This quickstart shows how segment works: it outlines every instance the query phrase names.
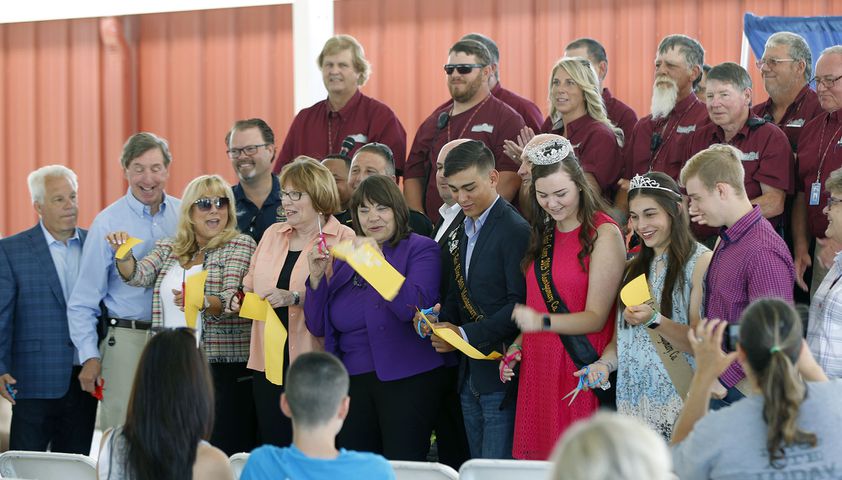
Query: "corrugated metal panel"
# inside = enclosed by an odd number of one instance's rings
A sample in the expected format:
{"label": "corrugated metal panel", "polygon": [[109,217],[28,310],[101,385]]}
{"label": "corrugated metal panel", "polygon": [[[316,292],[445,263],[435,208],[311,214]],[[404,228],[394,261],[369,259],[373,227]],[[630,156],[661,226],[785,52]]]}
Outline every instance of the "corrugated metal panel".
{"label": "corrugated metal panel", "polygon": [[[291,5],[126,17],[102,26],[98,19],[0,25],[0,151],[4,156],[0,179],[4,186],[0,211],[0,233],[7,235],[32,225],[35,217],[29,205],[25,179],[30,170],[49,163],[64,163],[78,171],[82,188],[80,225],[88,225],[99,209],[125,192],[118,161],[120,149],[127,135],[139,129],[154,131],[170,139],[175,158],[168,190],[178,194],[190,178],[202,172],[217,172],[233,180],[221,140],[235,118],[261,116],[273,126],[280,143],[293,117]],[[501,77],[504,85],[536,102],[546,113],[548,73],[566,43],[580,36],[595,37],[607,47],[610,65],[606,86],[643,116],[648,110],[655,50],[662,35],[682,32],[700,39],[706,50],[708,63],[739,60],[743,12],[750,11],[759,15],[842,15],[842,0],[637,0],[633,2],[618,0],[336,0],[335,7],[336,32],[352,33],[364,44],[374,72],[364,91],[390,105],[405,125],[411,142],[418,125],[448,95],[442,67],[449,47],[461,34],[477,30],[498,40],[502,59]],[[756,102],[766,97],[757,68],[751,67]],[[108,29],[117,28],[116,38]]]}

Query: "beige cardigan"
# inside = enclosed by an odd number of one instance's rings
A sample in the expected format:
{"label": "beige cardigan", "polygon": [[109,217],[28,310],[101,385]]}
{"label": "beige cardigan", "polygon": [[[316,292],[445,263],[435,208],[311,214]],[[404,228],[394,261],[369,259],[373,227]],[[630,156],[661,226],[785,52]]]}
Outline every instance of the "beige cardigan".
{"label": "beige cardigan", "polygon": [[[263,298],[276,287],[279,275],[285,262],[293,229],[286,222],[273,224],[266,230],[251,259],[249,270],[243,280],[244,290],[254,292]],[[296,262],[291,273],[290,291],[298,291],[301,297],[300,305],[289,305],[288,339],[290,363],[302,353],[313,351],[324,351],[323,341],[311,335],[306,327],[303,309],[305,282],[309,276],[309,268],[307,253],[318,243],[318,237],[314,237],[307,245]],[[252,326],[249,358],[247,368],[257,371],[265,371],[264,338],[264,322],[255,321]],[[328,246],[332,246],[344,240],[353,238],[356,234],[348,227],[340,224],[332,215],[322,229]]]}

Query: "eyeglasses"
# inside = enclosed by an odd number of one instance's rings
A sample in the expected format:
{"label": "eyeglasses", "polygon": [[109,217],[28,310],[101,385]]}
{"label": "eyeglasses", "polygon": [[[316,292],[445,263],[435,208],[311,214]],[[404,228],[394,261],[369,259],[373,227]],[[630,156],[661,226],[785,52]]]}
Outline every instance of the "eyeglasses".
{"label": "eyeglasses", "polygon": [[302,195],[306,195],[306,192],[294,191],[283,191],[284,190],[280,191],[282,200],[284,196],[288,197],[289,199],[293,201],[297,201],[301,199]]}
{"label": "eyeglasses", "polygon": [[227,207],[229,204],[229,199],[226,197],[216,197],[214,198],[201,198],[195,201],[194,204],[199,211],[205,212],[210,211],[211,207],[215,206],[217,210],[220,210]]}
{"label": "eyeglasses", "polygon": [[810,82],[816,82],[816,87],[820,84],[825,87],[829,89],[833,87],[838,80],[842,79],[842,75],[835,77],[820,77],[816,76],[811,79]]}
{"label": "eyeglasses", "polygon": [[234,159],[239,158],[242,153],[244,153],[249,156],[251,156],[257,153],[260,147],[266,147],[271,145],[272,144],[268,143],[263,144],[246,146],[241,148],[231,148],[226,151],[230,159]]}
{"label": "eyeglasses", "polygon": [[452,75],[455,69],[460,75],[466,75],[470,73],[474,68],[482,68],[488,65],[485,64],[444,64],[444,69],[447,75]]}
{"label": "eyeglasses", "polygon": [[770,68],[774,68],[782,63],[793,62],[799,61],[791,58],[785,59],[767,58],[763,58],[756,61],[755,64],[758,69],[762,69],[763,66],[766,65]]}
{"label": "eyeglasses", "polygon": [[842,203],[842,199],[833,197],[834,196],[829,196],[827,201],[826,208],[829,209],[838,204]]}

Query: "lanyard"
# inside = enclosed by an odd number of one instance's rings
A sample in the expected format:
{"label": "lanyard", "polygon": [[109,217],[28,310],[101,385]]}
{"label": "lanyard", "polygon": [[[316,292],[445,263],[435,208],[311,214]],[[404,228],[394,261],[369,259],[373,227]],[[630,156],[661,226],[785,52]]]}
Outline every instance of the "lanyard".
{"label": "lanyard", "polygon": [[[482,108],[486,102],[490,99],[492,95],[488,94],[476,108],[475,110],[468,119],[461,131],[458,138],[464,138],[464,134],[466,130],[471,123],[475,116]],[[448,139],[448,143],[452,140],[451,135],[451,123],[453,122],[448,122],[447,127]],[[452,107],[451,110],[452,113]]]}
{"label": "lanyard", "polygon": [[[818,166],[816,179],[816,183],[819,183],[823,165],[831,145],[833,144],[833,139],[839,134],[842,129],[842,124],[834,133],[830,138],[830,140],[825,148],[824,153],[820,157],[820,162]],[[820,141],[818,145],[818,149],[821,149],[824,142],[824,135],[827,129],[828,123],[826,122],[821,132]]]}

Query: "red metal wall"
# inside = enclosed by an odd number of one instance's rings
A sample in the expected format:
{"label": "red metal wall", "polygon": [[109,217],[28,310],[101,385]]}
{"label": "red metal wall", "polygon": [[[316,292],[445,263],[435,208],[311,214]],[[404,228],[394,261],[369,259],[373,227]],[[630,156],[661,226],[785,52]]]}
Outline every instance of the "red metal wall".
{"label": "red metal wall", "polygon": [[[26,174],[41,165],[63,162],[80,175],[81,225],[87,226],[100,209],[126,191],[118,161],[122,141],[135,130],[151,130],[169,139],[175,156],[168,190],[178,195],[188,180],[201,173],[217,172],[234,181],[221,139],[234,119],[260,115],[272,125],[280,143],[293,116],[291,5],[137,16],[105,21],[93,19],[0,25],[0,182],[4,186],[0,200],[0,233],[7,236],[35,222],[26,187]],[[597,38],[606,46],[610,63],[607,86],[642,115],[648,110],[654,53],[660,39],[668,33],[684,33],[698,38],[705,47],[707,64],[739,60],[743,13],[798,16],[842,14],[842,0],[337,0],[335,4],[335,31],[353,34],[364,44],[374,73],[363,91],[389,104],[402,120],[411,140],[418,125],[433,107],[448,97],[441,65],[445,62],[448,48],[461,34],[477,30],[497,40],[501,51],[501,78],[504,85],[534,100],[545,112],[548,70],[567,42],[582,35]],[[757,100],[766,97],[756,70],[751,67]]]}

